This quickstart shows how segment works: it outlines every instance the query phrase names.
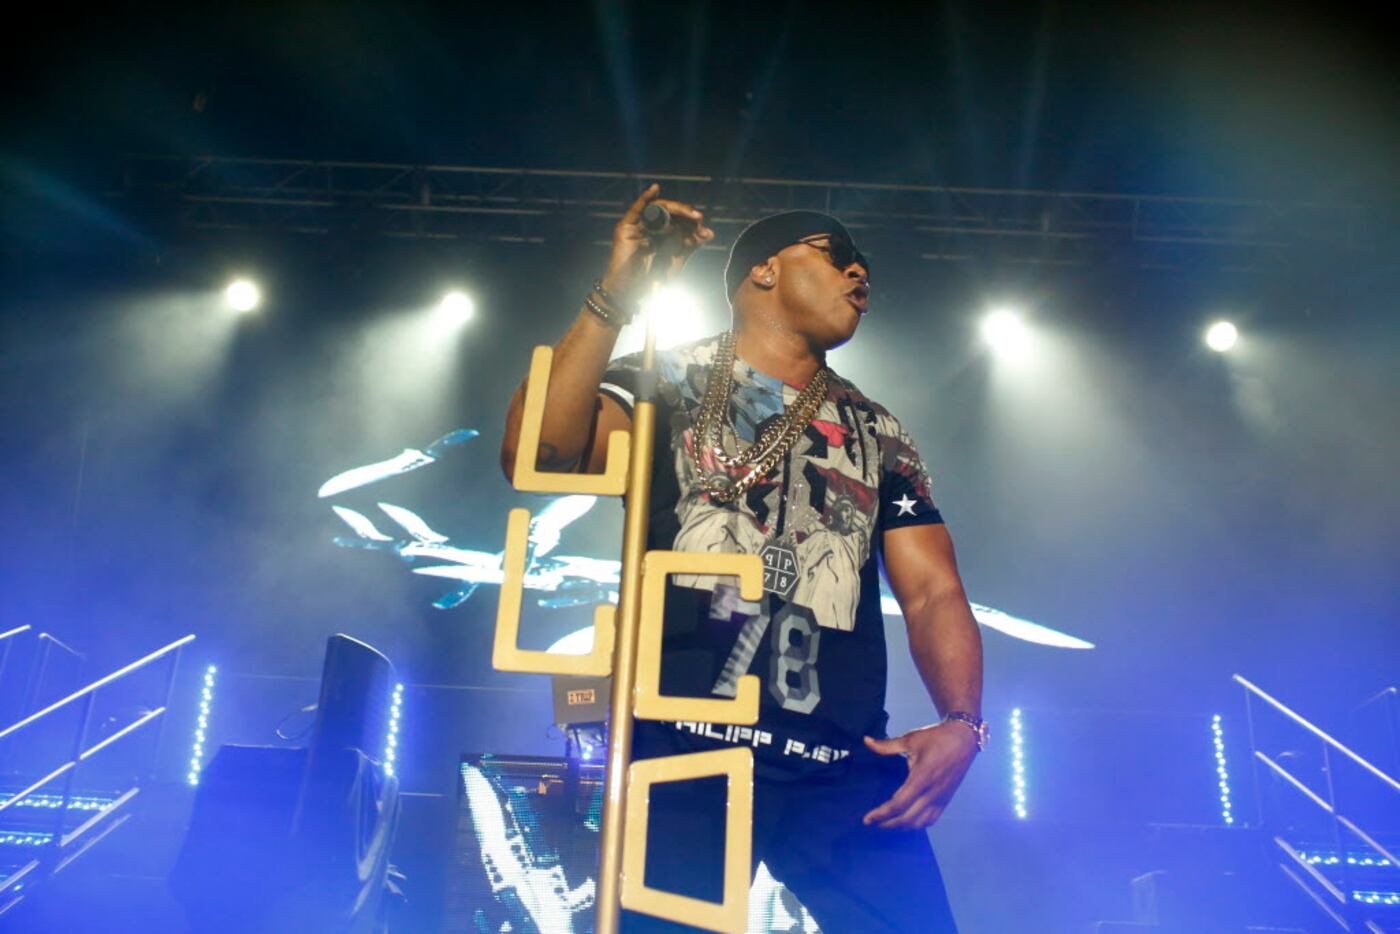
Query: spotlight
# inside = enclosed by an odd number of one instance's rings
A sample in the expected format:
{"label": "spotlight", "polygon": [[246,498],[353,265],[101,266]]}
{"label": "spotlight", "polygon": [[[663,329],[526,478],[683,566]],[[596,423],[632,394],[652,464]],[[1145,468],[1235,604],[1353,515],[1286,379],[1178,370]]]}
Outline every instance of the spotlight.
{"label": "spotlight", "polygon": [[673,322],[693,318],[697,311],[697,303],[693,296],[681,289],[673,287],[666,287],[658,290],[643,302],[642,312],[656,319],[656,325],[661,328]]}
{"label": "spotlight", "polygon": [[255,310],[261,304],[261,293],[256,283],[244,278],[234,280],[224,289],[224,298],[228,307],[236,312],[243,313]]}
{"label": "spotlight", "polygon": [[459,327],[473,318],[475,309],[474,303],[470,296],[460,291],[454,290],[445,294],[438,306],[437,316],[445,326]]}
{"label": "spotlight", "polygon": [[1234,347],[1238,339],[1238,330],[1232,322],[1222,320],[1211,324],[1206,331],[1204,337],[1205,342],[1209,348],[1217,352],[1223,353],[1228,351]]}
{"label": "spotlight", "polygon": [[984,318],[981,328],[983,338],[997,355],[1010,359],[1016,359],[1024,356],[1030,345],[1030,332],[1020,314],[1010,310],[1000,309],[992,312]]}
{"label": "spotlight", "polygon": [[651,319],[655,330],[658,348],[667,348],[704,336],[699,304],[693,295],[682,289],[674,287],[666,287],[658,290],[643,303],[641,311]]}
{"label": "spotlight", "polygon": [[432,310],[427,319],[428,331],[434,338],[446,338],[458,331],[473,317],[475,309],[474,300],[462,291],[454,290],[446,293]]}

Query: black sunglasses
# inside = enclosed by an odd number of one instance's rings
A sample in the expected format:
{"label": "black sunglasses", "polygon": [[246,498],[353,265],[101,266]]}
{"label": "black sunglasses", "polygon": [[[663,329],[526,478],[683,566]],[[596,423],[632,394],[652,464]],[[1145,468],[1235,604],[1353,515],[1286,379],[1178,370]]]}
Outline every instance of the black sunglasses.
{"label": "black sunglasses", "polygon": [[823,234],[796,241],[799,243],[810,246],[827,254],[829,261],[839,270],[844,271],[853,264],[858,263],[864,268],[867,281],[870,276],[870,266],[866,259],[848,238],[838,235]]}

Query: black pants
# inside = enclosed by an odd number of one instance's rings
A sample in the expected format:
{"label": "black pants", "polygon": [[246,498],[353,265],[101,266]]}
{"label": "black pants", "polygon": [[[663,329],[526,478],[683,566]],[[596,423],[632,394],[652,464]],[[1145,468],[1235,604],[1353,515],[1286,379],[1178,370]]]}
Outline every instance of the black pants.
{"label": "black pants", "polygon": [[[779,782],[756,778],[754,792],[753,863],[763,862],[774,877],[786,886],[815,918],[824,934],[955,934],[956,929],[938,866],[925,831],[883,831],[860,823],[864,813],[887,800],[908,774],[903,758],[875,756],[862,748],[852,755],[846,773],[839,778]],[[648,834],[647,885],[718,902],[722,889],[725,780],[721,777],[653,786]],[[622,930],[628,934],[695,931],[699,929],[624,911]]]}

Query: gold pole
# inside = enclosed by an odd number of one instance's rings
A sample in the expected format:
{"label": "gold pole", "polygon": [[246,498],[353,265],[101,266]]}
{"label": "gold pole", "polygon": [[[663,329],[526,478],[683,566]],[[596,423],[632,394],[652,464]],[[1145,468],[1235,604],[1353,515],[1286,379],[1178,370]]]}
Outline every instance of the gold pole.
{"label": "gold pole", "polygon": [[655,336],[652,318],[647,314],[642,369],[632,420],[630,458],[626,495],[621,576],[614,651],[608,747],[605,774],[595,926],[595,934],[616,934],[619,925],[626,796],[633,730],[633,694],[635,682],[643,561],[646,552],[655,429],[654,378]]}

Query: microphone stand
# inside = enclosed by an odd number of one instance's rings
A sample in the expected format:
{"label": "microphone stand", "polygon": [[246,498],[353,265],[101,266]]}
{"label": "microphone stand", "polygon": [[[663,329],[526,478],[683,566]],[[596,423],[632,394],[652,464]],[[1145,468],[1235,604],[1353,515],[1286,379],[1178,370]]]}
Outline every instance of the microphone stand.
{"label": "microphone stand", "polygon": [[[552,355],[550,347],[536,347],[527,383],[513,483],[519,491],[624,496],[625,515],[618,605],[595,608],[593,649],[585,656],[564,656],[519,648],[518,641],[528,546],[529,510],[513,509],[508,519],[492,664],[499,670],[612,678],[595,921],[596,934],[617,934],[624,896],[631,910],[716,931],[743,931],[751,871],[752,751],[745,747],[668,756],[631,762],[634,718],[754,725],[759,719],[759,679],[744,674],[733,699],[662,696],[660,690],[666,578],[673,573],[737,576],[744,599],[762,598],[763,563],[757,555],[702,552],[646,551],[656,430],[656,325],[648,312],[630,433],[615,432],[602,476],[536,471]],[[729,798],[721,819],[725,826],[723,900],[717,903],[645,886],[649,789],[653,784],[707,777],[725,776]],[[654,298],[682,241],[673,231],[655,235],[649,283]]]}
{"label": "microphone stand", "polygon": [[[608,737],[600,835],[600,859],[594,929],[597,934],[616,934],[620,922],[623,843],[625,827],[625,804],[633,736],[633,695],[635,687],[643,559],[646,552],[656,421],[655,323],[650,309],[644,315],[645,336],[634,401],[624,527]],[[659,292],[664,275],[664,265],[674,253],[674,238],[667,237],[657,245],[648,278],[652,298]]]}

